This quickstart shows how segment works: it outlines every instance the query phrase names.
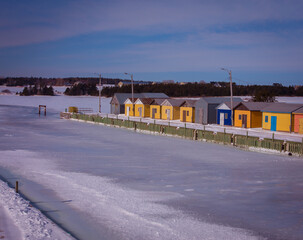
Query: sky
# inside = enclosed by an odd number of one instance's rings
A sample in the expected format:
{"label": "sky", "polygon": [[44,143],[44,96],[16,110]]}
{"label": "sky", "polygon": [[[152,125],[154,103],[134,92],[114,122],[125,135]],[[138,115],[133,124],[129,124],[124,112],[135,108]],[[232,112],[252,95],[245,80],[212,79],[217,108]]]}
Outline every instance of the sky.
{"label": "sky", "polygon": [[303,0],[195,0],[155,0],[151,1],[139,0],[51,0],[26,0],[0,0],[0,77],[32,76],[37,77],[93,77],[95,73],[101,73],[103,77],[128,79],[124,72],[133,73],[135,80],[156,81],[173,80],[180,82],[195,81],[229,81],[228,73],[220,68],[225,68],[232,71],[233,81],[239,84],[264,84],[281,83],[285,85],[303,85]]}

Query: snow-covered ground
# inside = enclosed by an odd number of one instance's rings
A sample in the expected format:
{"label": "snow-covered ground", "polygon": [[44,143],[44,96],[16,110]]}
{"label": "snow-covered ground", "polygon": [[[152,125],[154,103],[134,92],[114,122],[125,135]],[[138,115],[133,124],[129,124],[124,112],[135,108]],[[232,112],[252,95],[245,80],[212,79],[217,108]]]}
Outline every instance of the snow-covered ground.
{"label": "snow-covered ground", "polygon": [[42,214],[39,210],[35,209],[29,202],[25,200],[11,188],[4,182],[0,181],[0,239],[13,240],[26,239],[30,240],[53,239],[74,239]]}
{"label": "snow-covered ground", "polygon": [[59,119],[56,111],[50,111],[46,117],[38,117],[36,108],[26,107],[0,106],[0,175],[12,183],[18,178],[20,185],[20,192],[56,222],[80,239],[223,239],[287,239],[291,240],[300,239],[303,233],[300,223],[303,216],[302,209],[302,201],[303,163],[301,158],[264,154],[239,150],[228,146],[141,134],[120,129]]}

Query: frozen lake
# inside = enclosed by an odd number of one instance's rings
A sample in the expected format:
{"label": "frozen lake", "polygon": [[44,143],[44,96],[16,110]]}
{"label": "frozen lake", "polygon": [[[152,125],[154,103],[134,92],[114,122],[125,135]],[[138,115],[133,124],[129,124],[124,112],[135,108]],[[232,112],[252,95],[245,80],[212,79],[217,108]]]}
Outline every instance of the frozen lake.
{"label": "frozen lake", "polygon": [[250,152],[226,146],[167,137],[140,134],[126,130],[85,123],[63,120],[59,119],[59,112],[48,111],[47,117],[38,117],[37,108],[16,106],[0,106],[0,175],[13,184],[17,178],[20,182],[20,191],[48,216],[79,239],[231,239],[281,239],[298,240],[303,238],[303,158],[298,158]]}

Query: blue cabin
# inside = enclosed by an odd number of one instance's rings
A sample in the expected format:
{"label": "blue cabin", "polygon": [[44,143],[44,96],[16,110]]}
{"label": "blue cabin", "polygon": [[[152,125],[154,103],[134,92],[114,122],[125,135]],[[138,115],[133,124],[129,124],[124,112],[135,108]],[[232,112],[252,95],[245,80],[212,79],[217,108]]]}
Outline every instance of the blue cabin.
{"label": "blue cabin", "polygon": [[[230,126],[232,125],[231,114],[231,103],[229,102],[223,102],[225,103],[221,103],[216,109],[217,109],[217,124],[221,125],[222,126],[227,125],[225,126]],[[238,106],[240,102],[238,101],[237,101],[233,103],[233,109]]]}

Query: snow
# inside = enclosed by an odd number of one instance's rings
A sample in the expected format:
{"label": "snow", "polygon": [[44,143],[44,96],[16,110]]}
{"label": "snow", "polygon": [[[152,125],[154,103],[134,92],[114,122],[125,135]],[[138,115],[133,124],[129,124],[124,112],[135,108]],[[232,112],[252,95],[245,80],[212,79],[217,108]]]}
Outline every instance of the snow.
{"label": "snow", "polygon": [[[20,179],[23,193],[30,198],[34,199],[40,209],[51,209],[49,216],[80,239],[127,239],[262,239],[259,234],[267,236],[280,236],[286,239],[299,239],[300,229],[286,228],[302,219],[302,204],[291,205],[287,203],[302,198],[301,193],[302,174],[303,167],[301,158],[261,154],[218,145],[156,136],[144,135],[119,129],[58,119],[57,111],[63,111],[70,106],[98,109],[98,97],[42,96],[23,97],[12,95],[1,95],[0,105],[8,105],[12,107],[0,106],[0,174],[7,179]],[[29,202],[23,199],[4,183],[0,181],[0,212],[5,221],[2,226],[7,227],[0,234],[5,234],[6,239],[21,235],[24,239],[66,239],[70,238],[39,211],[31,206]],[[37,108],[39,104],[47,105],[49,113],[46,118],[37,117]],[[303,136],[283,133],[275,133],[275,138],[288,138],[301,140]],[[102,112],[109,113],[110,98],[102,98]],[[271,137],[273,133],[256,129],[249,129],[249,135],[258,135],[260,131],[266,136]],[[206,130],[223,131],[222,126],[206,125]],[[184,126],[182,122],[172,121],[168,123],[175,126]],[[283,219],[279,217],[282,210],[288,213]],[[247,129],[236,129],[246,135]],[[17,108],[12,106],[26,106],[35,108]],[[16,232],[6,226],[18,227]],[[205,128],[204,126],[192,124],[193,127]],[[141,121],[154,122],[150,118]],[[226,132],[231,132],[231,128],[226,127]],[[165,121],[158,121],[164,124],[169,124]]]}
{"label": "snow", "polygon": [[[129,239],[153,239],[157,238],[162,239],[193,239],[233,239],[231,240],[259,239],[247,231],[240,229],[217,225],[199,221],[192,217],[184,215],[181,211],[156,203],[184,197],[180,194],[168,191],[164,193],[151,191],[147,192],[127,189],[116,185],[113,180],[103,177],[74,172],[65,172],[54,168],[50,159],[44,159],[36,153],[24,150],[19,150],[15,151],[1,151],[2,159],[1,163],[7,168],[12,169],[17,165],[20,166],[19,170],[13,170],[27,179],[30,176],[31,181],[36,181],[48,188],[53,188],[64,199],[73,199],[71,206],[83,210],[99,223],[105,222],[121,235],[125,236]],[[14,190],[6,188],[2,188],[0,192],[9,192],[9,196],[4,196],[3,202],[9,200],[10,205],[6,206],[11,211],[12,219],[20,219],[16,222],[25,233],[26,239],[39,239],[47,237],[53,239],[63,239],[64,235],[57,235],[48,221],[36,210],[30,207],[29,203],[12,192]],[[192,192],[194,189],[186,189],[184,191]],[[18,205],[17,209],[12,209],[13,205]],[[19,214],[24,217],[21,220]]]}
{"label": "snow", "polygon": [[22,193],[43,211],[47,211],[49,216],[79,239],[122,239],[257,239],[267,238],[299,239],[303,232],[298,228],[292,228],[302,217],[302,201],[292,204],[303,197],[301,190],[303,163],[301,158],[267,154],[245,151],[226,146],[201,142],[142,134],[115,128],[58,119],[57,113],[50,111],[46,117],[38,117],[36,108],[26,107],[0,106],[0,174],[12,183],[18,178]]}
{"label": "snow", "polygon": [[[79,108],[91,108],[95,112],[97,112],[99,108],[99,98],[91,96],[67,96],[63,95],[57,96],[27,96],[5,95],[0,95],[0,105],[4,105],[27,106],[36,107],[38,108],[39,105],[46,105],[47,109],[51,109],[60,112],[64,112],[70,106],[76,106]],[[110,104],[111,98],[107,98],[101,97],[101,111],[105,113],[110,113]]]}
{"label": "snow", "polygon": [[32,240],[51,239],[74,239],[42,214],[40,211],[31,206],[29,202],[24,199],[5,183],[1,181],[0,182],[0,238],[9,240],[24,239]]}

